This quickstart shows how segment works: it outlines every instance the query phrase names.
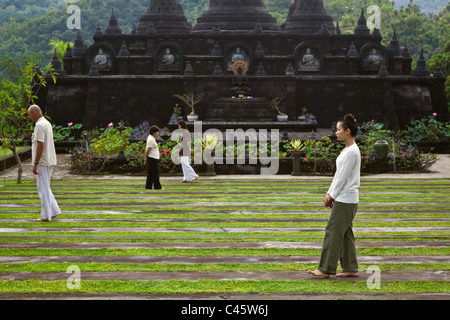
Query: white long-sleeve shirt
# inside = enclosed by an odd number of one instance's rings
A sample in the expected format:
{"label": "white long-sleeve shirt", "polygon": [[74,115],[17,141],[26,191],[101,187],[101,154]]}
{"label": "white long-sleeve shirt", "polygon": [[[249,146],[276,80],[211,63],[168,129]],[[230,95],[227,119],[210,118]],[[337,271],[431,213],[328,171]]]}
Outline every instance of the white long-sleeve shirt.
{"label": "white long-sleeve shirt", "polygon": [[358,189],[360,185],[360,177],[361,159],[360,150],[355,142],[353,145],[343,150],[336,160],[336,164],[337,170],[331,185],[327,193],[336,201],[344,203],[359,203],[359,193]]}

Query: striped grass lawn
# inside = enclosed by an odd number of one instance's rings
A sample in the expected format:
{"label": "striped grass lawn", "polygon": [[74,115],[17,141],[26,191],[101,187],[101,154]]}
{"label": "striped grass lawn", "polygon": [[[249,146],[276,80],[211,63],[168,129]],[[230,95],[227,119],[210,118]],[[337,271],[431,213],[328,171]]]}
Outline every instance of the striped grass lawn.
{"label": "striped grass lawn", "polygon": [[[32,220],[39,217],[40,205],[35,181],[24,181],[20,186],[9,180],[0,189],[0,294],[47,293],[73,294],[92,293],[177,294],[257,293],[268,294],[334,294],[337,299],[344,293],[361,293],[377,295],[381,293],[449,294],[450,244],[450,179],[424,180],[403,179],[405,180],[362,179],[360,205],[353,225],[357,241],[357,253],[361,260],[359,267],[362,275],[371,266],[376,265],[384,272],[393,272],[389,281],[382,281],[380,289],[370,289],[366,283],[367,276],[351,281],[320,280],[305,277],[306,271],[317,267],[329,211],[323,207],[322,201],[332,179],[290,179],[282,180],[246,179],[204,179],[198,184],[180,184],[179,179],[163,178],[163,191],[144,190],[144,180],[130,179],[116,180],[52,180],[52,189],[64,214],[50,223],[37,223]],[[69,289],[66,281],[49,278],[49,273],[62,274],[72,265],[78,265],[83,280],[83,272],[128,274],[136,276],[126,280],[96,278],[83,281],[80,289]],[[259,274],[286,272],[298,274],[300,279],[258,279]],[[428,281],[413,276],[396,281],[396,274],[417,274],[421,271],[433,273]],[[204,272],[235,274],[231,279],[205,278]],[[151,275],[164,275],[151,280],[139,279],[139,271]],[[251,272],[258,280],[243,277],[242,272]],[[177,277],[178,272],[185,272],[191,279]]]}

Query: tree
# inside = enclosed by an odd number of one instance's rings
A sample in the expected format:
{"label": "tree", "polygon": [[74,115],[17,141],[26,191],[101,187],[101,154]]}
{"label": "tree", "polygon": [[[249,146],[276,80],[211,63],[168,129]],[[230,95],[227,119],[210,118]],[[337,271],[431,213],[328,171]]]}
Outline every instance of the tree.
{"label": "tree", "polygon": [[61,60],[61,65],[64,66],[63,62],[63,58],[68,46],[70,45],[71,47],[75,46],[73,42],[65,42],[61,40],[50,40],[49,44],[51,47],[50,51],[48,51],[48,54],[54,54],[54,50],[56,50],[57,57],[60,62]]}
{"label": "tree", "polygon": [[202,99],[205,94],[206,93],[194,94],[193,92],[189,92],[182,95],[176,94],[175,97],[183,101],[187,106],[191,108],[192,112],[188,115],[193,116],[197,115],[194,108],[196,104],[198,104]]}
{"label": "tree", "polygon": [[17,183],[21,183],[22,179],[23,166],[17,151],[17,147],[24,144],[27,138],[29,137],[32,130],[32,124],[28,119],[28,108],[35,100],[40,89],[45,86],[48,80],[56,81],[51,64],[43,69],[44,75],[41,74],[36,64],[32,61],[28,61],[24,67],[21,69],[13,59],[9,57],[4,57],[1,62],[2,66],[8,70],[9,76],[1,81],[0,86],[0,143],[5,147],[12,151],[16,160],[18,167],[18,172]]}
{"label": "tree", "polygon": [[435,55],[429,60],[427,61],[427,65],[430,71],[430,72],[434,73],[435,70],[437,66],[441,67],[441,68],[443,75],[447,80],[445,83],[446,91],[448,106],[450,109],[450,41],[448,41],[444,49],[443,53]]}

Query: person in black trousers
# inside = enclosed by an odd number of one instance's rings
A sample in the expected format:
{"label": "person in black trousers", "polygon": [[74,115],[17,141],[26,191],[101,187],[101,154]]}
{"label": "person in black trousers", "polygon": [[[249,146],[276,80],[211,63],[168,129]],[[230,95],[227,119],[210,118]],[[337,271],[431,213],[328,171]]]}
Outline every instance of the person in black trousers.
{"label": "person in black trousers", "polygon": [[147,172],[146,189],[150,189],[161,190],[162,188],[160,183],[159,170],[160,154],[158,144],[156,140],[160,130],[158,126],[152,125],[149,131],[149,135],[147,141],[144,163],[147,165]]}

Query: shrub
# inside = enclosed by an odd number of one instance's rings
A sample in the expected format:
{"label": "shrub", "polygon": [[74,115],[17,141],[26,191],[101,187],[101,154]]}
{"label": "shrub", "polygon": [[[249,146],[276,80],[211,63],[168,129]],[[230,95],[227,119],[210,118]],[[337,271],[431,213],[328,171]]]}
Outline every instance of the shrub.
{"label": "shrub", "polygon": [[443,137],[448,138],[450,135],[450,125],[440,122],[435,119],[436,113],[432,114],[434,115],[418,120],[411,121],[411,126],[407,126],[407,129],[403,131],[403,138],[407,141],[440,141]]}
{"label": "shrub", "polygon": [[68,123],[67,127],[65,127],[53,124],[52,126],[53,128],[53,132],[54,140],[57,141],[72,141],[78,138],[79,138],[80,133],[79,129],[80,130],[83,125],[78,123],[79,124]]}

